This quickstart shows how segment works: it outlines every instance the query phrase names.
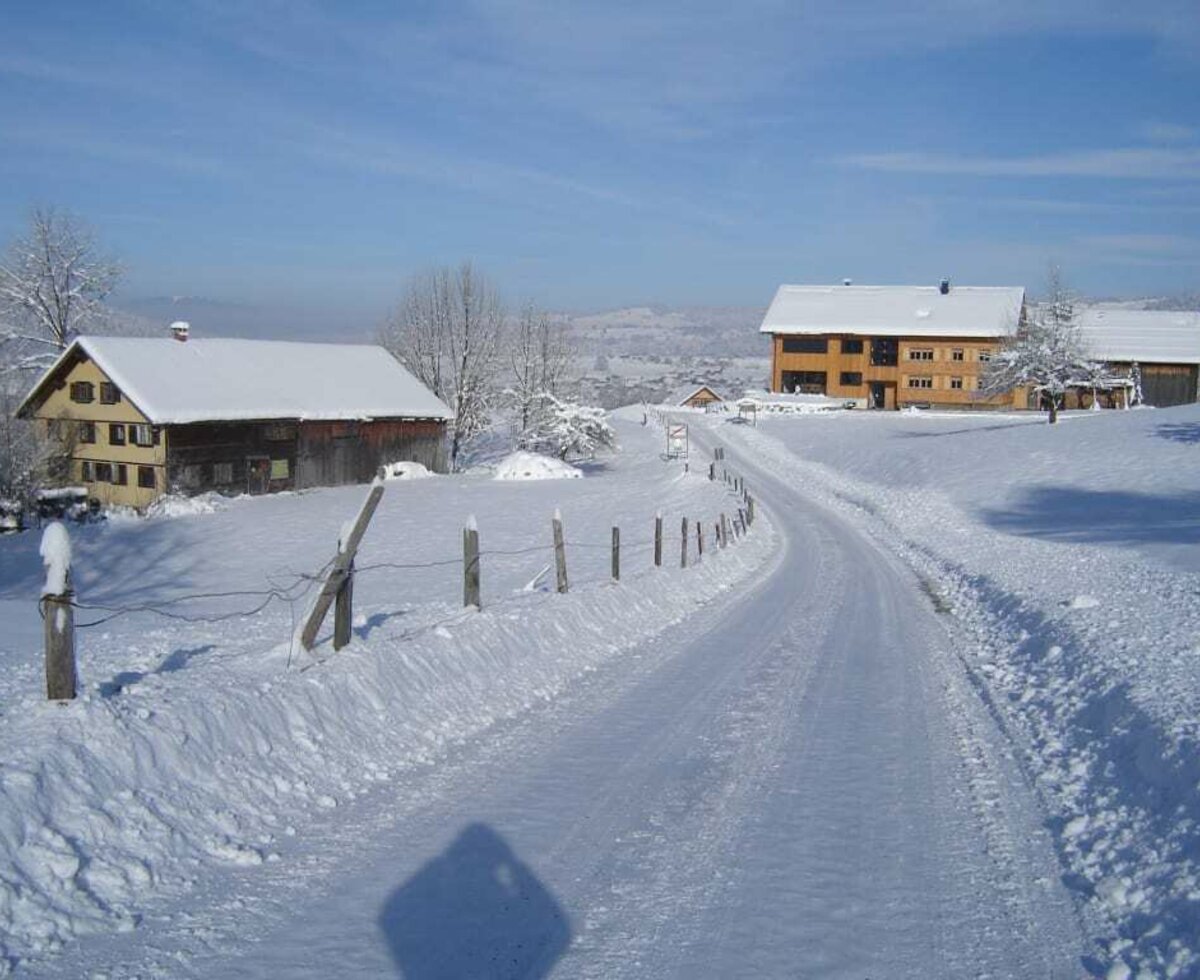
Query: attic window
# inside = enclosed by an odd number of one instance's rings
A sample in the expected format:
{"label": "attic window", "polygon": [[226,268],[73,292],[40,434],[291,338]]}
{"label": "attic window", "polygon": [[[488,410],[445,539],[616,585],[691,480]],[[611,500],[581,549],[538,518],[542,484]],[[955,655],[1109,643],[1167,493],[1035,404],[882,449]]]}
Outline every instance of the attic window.
{"label": "attic window", "polygon": [[119,403],[121,399],[121,394],[119,389],[113,382],[100,382],[100,403],[109,405]]}
{"label": "attic window", "polygon": [[77,382],[72,382],[70,386],[70,398],[73,402],[82,403],[91,403],[94,399],[94,385],[90,382],[81,381]]}

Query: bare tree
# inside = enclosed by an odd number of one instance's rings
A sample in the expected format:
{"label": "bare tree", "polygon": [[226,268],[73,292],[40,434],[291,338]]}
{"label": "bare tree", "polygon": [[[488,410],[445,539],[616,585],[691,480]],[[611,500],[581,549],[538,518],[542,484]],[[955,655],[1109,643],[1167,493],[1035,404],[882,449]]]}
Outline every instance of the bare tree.
{"label": "bare tree", "polygon": [[504,329],[504,312],[497,291],[490,281],[467,262],[454,269],[442,267],[419,274],[411,280],[397,310],[380,332],[380,342],[425,384],[449,405],[454,413],[450,451],[450,469],[457,469],[465,444],[489,426],[488,414],[493,394]]}
{"label": "bare tree", "polygon": [[522,309],[512,334],[509,349],[509,358],[512,371],[512,382],[506,392],[515,414],[514,422],[521,439],[536,426],[538,413],[546,404],[544,396],[560,396],[569,371],[574,352],[564,325],[553,321],[546,313],[527,303]]}
{"label": "bare tree", "polygon": [[70,213],[39,207],[31,212],[28,230],[9,245],[0,261],[0,318],[12,324],[2,339],[23,349],[19,359],[46,362],[56,356],[87,323],[104,315],[103,301],[116,285],[122,272],[119,264],[99,254],[91,229]]}
{"label": "bare tree", "polygon": [[1067,389],[1092,382],[1105,376],[1104,367],[1089,359],[1074,320],[1074,300],[1064,284],[1058,268],[1051,265],[1048,276],[1046,302],[1001,347],[988,363],[981,380],[981,393],[985,395],[1003,394],[1018,388],[1029,388],[1047,403],[1050,424],[1056,423],[1060,406]]}

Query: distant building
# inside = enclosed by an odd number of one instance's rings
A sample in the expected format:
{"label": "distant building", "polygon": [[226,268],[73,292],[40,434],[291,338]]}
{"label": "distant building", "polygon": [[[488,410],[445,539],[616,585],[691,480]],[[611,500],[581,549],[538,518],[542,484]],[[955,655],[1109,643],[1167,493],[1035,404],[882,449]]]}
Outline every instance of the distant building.
{"label": "distant building", "polygon": [[688,385],[676,390],[670,397],[669,404],[680,407],[705,408],[712,404],[719,404],[726,400],[714,389],[707,385]]}
{"label": "distant building", "polygon": [[1190,312],[1130,310],[1117,307],[1096,306],[1078,309],[1076,321],[1083,342],[1092,358],[1110,363],[1114,374],[1128,377],[1135,362],[1139,366],[1143,403],[1160,407],[1197,402],[1200,394],[1200,313]]}
{"label": "distant building", "polygon": [[759,330],[772,336],[772,391],[817,394],[852,401],[866,408],[899,409],[911,404],[954,407],[1025,407],[1025,391],[984,398],[979,393],[979,380],[986,362],[1025,321],[1025,293],[1022,287],[953,286],[947,279],[934,286],[780,285]]}
{"label": "distant building", "polygon": [[176,324],[176,339],[86,336],[75,340],[35,385],[17,411],[23,417],[37,419],[62,445],[66,468],[64,483],[80,485],[102,503],[144,507],[166,492],[260,493],[369,481],[381,464],[412,459],[434,470],[445,470],[444,433],[451,411],[381,347],[376,346],[227,339],[189,339],[186,324]]}

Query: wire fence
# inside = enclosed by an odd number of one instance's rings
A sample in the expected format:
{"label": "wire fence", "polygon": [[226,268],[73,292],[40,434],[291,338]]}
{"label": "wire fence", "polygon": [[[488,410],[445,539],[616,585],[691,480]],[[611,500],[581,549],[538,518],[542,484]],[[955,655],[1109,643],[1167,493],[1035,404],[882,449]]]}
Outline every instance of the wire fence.
{"label": "wire fence", "polygon": [[[732,520],[726,511],[704,522],[680,517],[672,530],[665,527],[661,513],[655,518],[653,535],[621,540],[619,527],[612,527],[612,541],[601,542],[563,537],[560,516],[554,517],[555,542],[512,548],[478,548],[478,533],[473,526],[464,531],[464,553],[422,561],[377,560],[358,566],[354,555],[384,487],[377,481],[359,514],[349,551],[341,540],[336,554],[316,569],[266,576],[268,588],[196,592],[150,601],[122,604],[82,601],[66,586],[61,593],[42,595],[37,606],[45,624],[48,689],[51,698],[74,697],[74,630],[91,630],[127,616],[146,614],[186,624],[218,624],[261,616],[275,603],[289,607],[293,641],[297,636],[297,606],[307,603],[304,648],[310,650],[327,608],[336,602],[334,649],[349,642],[352,590],[355,579],[386,573],[409,573],[461,566],[464,574],[464,606],[479,607],[479,568],[485,560],[544,556],[549,560],[532,581],[512,594],[489,597],[488,607],[527,600],[555,570],[557,592],[568,592],[566,554],[579,551],[612,553],[611,575],[573,580],[576,586],[619,580],[622,563],[636,557],[641,568],[646,554],[653,554],[653,568],[676,562],[686,568],[706,559],[705,548],[719,551],[748,532],[754,521],[754,500],[745,487],[744,479],[725,468],[723,450],[717,449],[708,473],[710,480],[721,480],[738,501]],[[393,636],[402,640],[457,621],[472,611],[466,609],[452,616]],[[51,659],[69,656],[69,663],[57,672],[71,681],[55,693],[51,678]],[[235,608],[212,612],[189,611],[188,604],[248,600]],[[675,562],[668,557],[668,548],[674,549]]]}

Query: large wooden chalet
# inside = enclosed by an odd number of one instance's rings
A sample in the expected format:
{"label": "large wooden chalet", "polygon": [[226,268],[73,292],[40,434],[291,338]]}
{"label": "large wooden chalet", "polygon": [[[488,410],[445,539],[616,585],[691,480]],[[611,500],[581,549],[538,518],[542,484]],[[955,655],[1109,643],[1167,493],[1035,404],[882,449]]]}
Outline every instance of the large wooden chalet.
{"label": "large wooden chalet", "polygon": [[143,508],[163,494],[214,490],[226,493],[261,493],[369,481],[383,463],[414,459],[435,471],[445,470],[444,433],[451,411],[383,348],[375,346],[230,339],[191,339],[181,323],[172,338],[80,337],[69,346],[32,389],[19,409],[20,416],[37,419],[62,447],[66,483],[83,486],[99,502]]}
{"label": "large wooden chalet", "polygon": [[957,407],[1025,407],[1025,391],[985,398],[979,394],[979,381],[985,362],[1025,321],[1025,293],[1022,287],[953,286],[946,280],[935,286],[780,285],[759,329],[772,337],[772,391],[822,394],[869,408],[898,409],[912,404]]}

